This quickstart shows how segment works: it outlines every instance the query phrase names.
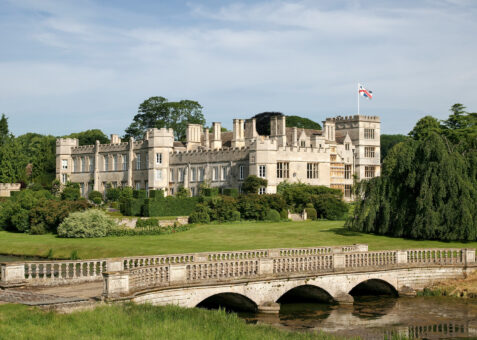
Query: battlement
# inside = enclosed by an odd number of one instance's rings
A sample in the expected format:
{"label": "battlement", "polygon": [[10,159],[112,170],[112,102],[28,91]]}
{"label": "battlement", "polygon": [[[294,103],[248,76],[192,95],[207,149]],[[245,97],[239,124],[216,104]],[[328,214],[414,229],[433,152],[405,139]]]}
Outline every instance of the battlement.
{"label": "battlement", "polygon": [[174,137],[174,130],[171,128],[163,128],[159,129],[155,128],[152,128],[147,130],[147,135],[146,140],[147,138],[156,137]]}
{"label": "battlement", "polygon": [[56,141],[56,145],[59,146],[66,146],[77,147],[79,144],[79,140],[75,138],[57,138]]}
{"label": "battlement", "polygon": [[326,118],[327,123],[328,122],[342,122],[361,121],[365,121],[380,122],[380,117],[376,116],[357,115],[349,116],[343,116],[339,115],[339,116],[331,118]]}

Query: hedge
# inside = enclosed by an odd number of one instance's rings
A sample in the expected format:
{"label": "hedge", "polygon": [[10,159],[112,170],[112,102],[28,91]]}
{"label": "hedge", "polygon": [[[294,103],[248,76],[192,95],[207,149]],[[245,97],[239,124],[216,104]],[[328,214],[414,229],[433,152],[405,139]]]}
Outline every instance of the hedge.
{"label": "hedge", "polygon": [[121,212],[126,216],[141,216],[142,208],[145,200],[141,199],[129,199],[124,201],[121,205],[122,210]]}
{"label": "hedge", "polygon": [[210,197],[217,196],[219,193],[219,189],[217,188],[202,188],[201,191],[201,195],[203,196]]}
{"label": "hedge", "polygon": [[157,216],[189,216],[194,210],[199,201],[199,197],[191,197],[181,198],[169,196],[163,199],[156,201],[149,199],[144,200],[144,203],[142,211],[142,216],[152,217]]}
{"label": "hedge", "polygon": [[149,199],[153,200],[159,200],[164,198],[164,191],[162,190],[150,190],[149,193]]}
{"label": "hedge", "polygon": [[225,196],[238,197],[239,194],[238,189],[234,188],[223,188],[222,190],[222,194]]}
{"label": "hedge", "polygon": [[146,199],[147,197],[147,191],[143,189],[139,190],[134,190],[133,193],[133,197],[137,199]]}

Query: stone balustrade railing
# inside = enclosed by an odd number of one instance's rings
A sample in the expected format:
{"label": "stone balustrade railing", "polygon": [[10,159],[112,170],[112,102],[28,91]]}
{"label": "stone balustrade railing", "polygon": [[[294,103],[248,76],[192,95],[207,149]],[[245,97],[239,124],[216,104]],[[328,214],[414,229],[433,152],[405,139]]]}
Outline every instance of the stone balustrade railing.
{"label": "stone balustrade railing", "polygon": [[105,278],[104,295],[108,297],[127,295],[146,289],[174,286],[181,287],[205,284],[250,280],[279,278],[322,273],[369,270],[383,270],[395,268],[436,265],[440,266],[451,265],[476,265],[476,249],[440,249],[369,251],[356,251],[350,252],[344,251],[339,247],[329,251],[323,250],[322,255],[316,248],[286,249],[269,249],[267,256],[261,251],[254,252],[248,251],[242,253],[252,255],[236,255],[242,252],[234,252],[233,259],[227,258],[220,260],[221,256],[210,258],[206,256],[205,261],[174,264],[164,264],[116,272],[110,272],[103,274]]}
{"label": "stone balustrade railing", "polygon": [[257,259],[275,257],[279,254],[283,256],[292,256],[298,254],[319,254],[335,252],[360,251],[367,251],[368,246],[364,244],[348,245],[349,246],[329,247],[287,248],[217,252],[139,256],[117,258],[82,260],[73,261],[65,260],[34,261],[3,263],[0,273],[0,286],[24,284],[33,285],[59,285],[102,280],[104,272],[130,270],[144,267],[209,262],[217,262],[248,259]]}

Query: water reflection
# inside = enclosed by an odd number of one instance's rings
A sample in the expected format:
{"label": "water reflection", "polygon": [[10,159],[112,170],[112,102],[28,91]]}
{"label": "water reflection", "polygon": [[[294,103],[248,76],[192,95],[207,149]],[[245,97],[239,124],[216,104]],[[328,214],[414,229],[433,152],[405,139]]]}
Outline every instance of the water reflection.
{"label": "water reflection", "polygon": [[296,331],[319,330],[338,335],[353,337],[359,336],[364,339],[382,339],[393,334],[403,335],[412,338],[425,338],[432,339],[477,337],[477,301],[448,298],[424,297],[409,298],[371,297],[356,297],[354,306],[342,306],[314,303],[294,303],[282,304],[279,315],[247,314],[238,314],[249,322],[270,324],[278,327]]}

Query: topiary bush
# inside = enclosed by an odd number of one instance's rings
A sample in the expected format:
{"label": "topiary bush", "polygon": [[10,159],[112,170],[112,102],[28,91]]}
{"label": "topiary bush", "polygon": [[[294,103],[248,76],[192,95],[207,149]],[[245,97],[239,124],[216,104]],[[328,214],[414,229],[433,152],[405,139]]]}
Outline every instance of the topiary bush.
{"label": "topiary bush", "polygon": [[[94,191],[89,192],[88,197],[88,199],[96,204],[101,204],[101,203],[103,199],[103,194],[98,191],[92,190]],[[100,203],[97,203],[98,202]]]}
{"label": "topiary bush", "polygon": [[84,238],[105,237],[111,230],[118,226],[115,221],[107,216],[102,210],[91,209],[86,211],[73,213],[68,216],[58,227],[58,236],[68,238]]}
{"label": "topiary bush", "polygon": [[264,219],[266,221],[275,222],[279,222],[280,220],[280,215],[278,211],[274,209],[269,209],[271,210],[268,210]]}
{"label": "topiary bush", "polygon": [[194,211],[190,214],[189,219],[189,223],[198,223],[205,224],[210,223],[210,210],[207,204],[205,203],[201,203],[197,204]]}
{"label": "topiary bush", "polygon": [[118,188],[108,188],[106,192],[106,197],[107,201],[111,202],[115,202],[119,201],[121,192],[122,191]]}
{"label": "topiary bush", "polygon": [[307,214],[307,219],[310,220],[316,220],[317,218],[317,210],[312,207],[306,207],[305,210]]}

